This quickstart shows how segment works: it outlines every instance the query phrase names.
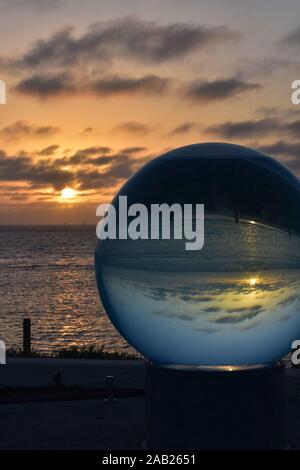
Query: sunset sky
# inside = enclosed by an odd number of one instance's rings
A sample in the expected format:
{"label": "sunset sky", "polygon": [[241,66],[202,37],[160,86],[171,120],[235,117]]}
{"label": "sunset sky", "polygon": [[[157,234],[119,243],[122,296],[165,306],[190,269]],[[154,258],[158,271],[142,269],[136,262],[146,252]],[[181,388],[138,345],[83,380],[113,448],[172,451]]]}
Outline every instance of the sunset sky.
{"label": "sunset sky", "polygon": [[[244,144],[261,150],[286,163],[293,172],[300,175],[300,106],[291,104],[291,82],[300,78],[300,4],[298,0],[119,0],[0,0],[0,78],[7,84],[7,104],[0,107],[0,224],[95,223],[95,207],[102,202],[109,202],[122,183],[146,161],[171,148],[196,142],[220,141]],[[66,187],[75,190],[62,192]]]}

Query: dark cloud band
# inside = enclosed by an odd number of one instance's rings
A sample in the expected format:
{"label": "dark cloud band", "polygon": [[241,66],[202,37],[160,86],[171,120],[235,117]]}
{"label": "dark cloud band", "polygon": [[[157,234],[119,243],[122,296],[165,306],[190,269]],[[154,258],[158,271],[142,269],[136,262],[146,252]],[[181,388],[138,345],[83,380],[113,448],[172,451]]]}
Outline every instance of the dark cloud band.
{"label": "dark cloud band", "polygon": [[253,83],[247,82],[241,79],[235,77],[227,79],[221,79],[213,81],[193,81],[185,87],[184,92],[185,96],[194,101],[199,101],[203,103],[231,98],[231,97],[242,94],[246,92],[256,90],[258,90],[262,87],[257,83]]}
{"label": "dark cloud band", "polygon": [[46,39],[40,39],[26,52],[17,58],[6,60],[6,66],[21,69],[37,69],[41,67],[52,67],[80,66],[84,63],[86,68],[88,63],[102,65],[111,63],[115,57],[127,57],[145,63],[158,63],[181,58],[193,52],[198,51],[214,44],[221,45],[226,42],[239,39],[239,35],[224,26],[212,27],[195,25],[187,23],[172,23],[165,25],[160,25],[152,21],[147,21],[135,16],[131,16],[108,22],[102,22],[92,25],[87,32],[78,37],[74,33],[73,28],[65,28]]}

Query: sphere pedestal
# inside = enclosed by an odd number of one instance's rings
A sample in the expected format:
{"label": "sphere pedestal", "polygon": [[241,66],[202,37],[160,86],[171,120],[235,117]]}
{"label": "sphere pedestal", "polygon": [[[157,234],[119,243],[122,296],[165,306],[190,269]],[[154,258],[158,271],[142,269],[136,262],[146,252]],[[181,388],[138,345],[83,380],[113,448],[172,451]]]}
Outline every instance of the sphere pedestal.
{"label": "sphere pedestal", "polygon": [[146,449],[195,449],[203,450],[222,449],[285,449],[287,445],[285,429],[285,401],[284,368],[281,364],[258,367],[215,367],[207,368],[183,366],[157,366],[148,364],[146,371]]}

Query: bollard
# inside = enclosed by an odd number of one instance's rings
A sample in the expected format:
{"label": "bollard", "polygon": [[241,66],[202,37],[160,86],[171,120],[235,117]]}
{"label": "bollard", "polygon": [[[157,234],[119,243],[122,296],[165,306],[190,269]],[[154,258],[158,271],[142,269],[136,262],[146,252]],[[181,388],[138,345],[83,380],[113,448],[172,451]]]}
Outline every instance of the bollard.
{"label": "bollard", "polygon": [[23,318],[23,352],[24,356],[30,356],[31,352],[31,319],[29,318]]}
{"label": "bollard", "polygon": [[115,377],[111,375],[107,375],[109,376],[106,376],[106,384],[107,390],[106,388],[107,393],[107,397],[105,400],[106,402],[111,403],[116,403],[117,401],[118,400],[114,397],[115,389]]}

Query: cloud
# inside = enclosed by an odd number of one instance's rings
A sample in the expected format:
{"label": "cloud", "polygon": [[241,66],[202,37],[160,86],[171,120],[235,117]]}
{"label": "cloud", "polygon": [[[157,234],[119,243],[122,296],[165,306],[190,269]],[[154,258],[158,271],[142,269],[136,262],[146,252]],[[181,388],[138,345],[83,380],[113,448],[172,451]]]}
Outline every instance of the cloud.
{"label": "cloud", "polygon": [[60,146],[56,144],[52,144],[54,145],[46,146],[48,147],[44,148],[37,153],[40,156],[51,156],[58,150]]}
{"label": "cloud", "polygon": [[35,137],[48,137],[53,135],[59,132],[59,128],[51,126],[35,126],[28,123],[26,121],[20,120],[1,129],[0,134],[4,137],[10,139],[18,138],[26,136]]}
{"label": "cloud", "polygon": [[[118,167],[120,172],[121,165],[125,175],[127,175],[134,170],[131,169],[140,165],[149,159],[151,157],[147,154],[139,155],[147,149],[144,147],[129,147],[113,153],[109,147],[90,147],[78,150],[72,155],[60,158],[55,160],[56,165],[65,167],[68,166],[81,166],[81,168],[91,166],[101,167],[106,166],[105,173],[111,166]],[[100,172],[103,173],[102,167]],[[126,164],[126,170],[124,170]]]}
{"label": "cloud", "polygon": [[110,153],[111,153],[112,149],[107,146],[93,146],[77,150],[73,155],[56,160],[56,162],[64,166],[71,165],[77,165],[86,163],[90,163],[93,161],[90,157],[100,156],[102,157]]}
{"label": "cloud", "polygon": [[296,156],[300,155],[300,142],[293,142],[282,140],[280,140],[272,144],[264,145],[259,146],[259,150],[267,154],[273,155],[286,156]]}
{"label": "cloud", "polygon": [[229,308],[225,310],[227,311],[225,312],[232,313],[238,313],[253,312],[261,311],[263,309],[263,305],[261,304],[257,304],[250,307]]}
{"label": "cloud", "polygon": [[293,30],[283,38],[282,42],[284,45],[293,46],[300,46],[300,26],[299,26]]}
{"label": "cloud", "polygon": [[90,126],[85,128],[84,129],[82,132],[83,134],[87,134],[86,135],[94,132],[98,130],[93,127]]}
{"label": "cloud", "polygon": [[235,309],[229,310],[227,310],[231,313],[227,315],[222,315],[217,318],[210,320],[214,323],[223,324],[237,324],[246,320],[250,320],[258,315],[263,311],[263,307],[259,305],[255,305],[255,306],[247,308],[234,310]]}
{"label": "cloud", "polygon": [[274,156],[283,157],[283,162],[289,169],[297,174],[300,174],[300,157],[299,159],[300,151],[300,141],[293,142],[282,140],[280,140],[272,144],[261,145],[257,147],[260,151],[269,155]]}
{"label": "cloud", "polygon": [[59,190],[66,186],[71,185],[77,189],[83,191],[97,189],[111,189],[128,177],[141,165],[141,163],[147,156],[145,155],[141,158],[135,158],[132,151],[111,153],[111,149],[107,147],[89,147],[84,149],[80,149],[70,156],[54,159],[48,159],[37,162],[23,152],[19,152],[19,155],[8,156],[4,151],[0,151],[0,180],[10,182],[26,182],[33,188],[52,186],[54,189]]}
{"label": "cloud", "polygon": [[36,12],[46,11],[60,7],[62,4],[67,2],[69,0],[1,0],[0,8],[4,10],[11,10],[18,9],[22,8],[26,10],[30,8],[31,11],[38,11]]}
{"label": "cloud", "polygon": [[294,172],[298,175],[300,174],[300,161],[299,157],[296,157],[292,159],[285,162],[285,163],[290,170]]}
{"label": "cloud", "polygon": [[34,187],[52,185],[55,189],[60,189],[73,181],[73,177],[72,173],[55,167],[55,165],[51,165],[47,162],[40,163],[36,164],[31,158],[24,156],[7,156],[5,152],[0,152],[0,181],[22,181],[30,183]]}
{"label": "cloud", "polygon": [[184,92],[186,97],[194,101],[198,101],[204,103],[231,98],[249,91],[258,90],[262,87],[257,83],[251,83],[235,77],[225,79],[220,79],[212,81],[202,81],[196,80],[191,82],[185,87]]}
{"label": "cloud", "polygon": [[209,127],[204,131],[208,134],[211,134],[231,139],[234,138],[249,138],[253,137],[262,136],[271,133],[275,130],[280,128],[280,122],[275,119],[263,119],[259,120],[252,120],[236,122],[228,121],[224,123],[218,124]]}
{"label": "cloud", "polygon": [[146,155],[142,158],[134,158],[129,154],[117,152],[113,154],[105,156],[101,156],[91,159],[86,160],[86,165],[92,165],[97,169],[99,166],[100,171],[93,169],[81,169],[76,173],[76,177],[79,187],[79,189],[84,190],[111,188],[121,183],[135,172],[148,157]]}
{"label": "cloud", "polygon": [[296,106],[292,107],[294,108],[289,107],[285,108],[280,106],[262,106],[257,109],[257,113],[262,116],[266,118],[267,117],[272,116],[272,118],[277,118],[284,122],[290,121],[292,119],[299,119],[300,115],[300,109]]}
{"label": "cloud", "polygon": [[191,131],[195,128],[196,124],[195,123],[190,121],[187,121],[179,125],[173,129],[167,134],[170,135],[178,135],[187,133]]}
{"label": "cloud", "polygon": [[247,76],[248,77],[252,76],[259,77],[263,79],[267,76],[281,70],[297,70],[297,60],[292,60],[285,57],[279,57],[277,53],[277,55],[270,55],[266,57],[262,57],[250,58],[246,56],[240,58],[234,63],[233,68],[234,70],[242,72],[243,76]]}
{"label": "cloud", "polygon": [[140,78],[123,77],[115,75],[102,78],[88,86],[89,90],[101,96],[106,96],[122,94],[134,94],[138,93],[147,94],[157,94],[159,95],[165,93],[169,87],[170,83],[170,79],[159,77],[155,75],[146,75]]}
{"label": "cloud", "polygon": [[120,153],[123,153],[131,155],[134,154],[141,154],[139,153],[144,152],[148,149],[145,147],[140,146],[136,146],[134,147],[126,147],[120,150]]}
{"label": "cloud", "polygon": [[231,139],[234,138],[248,138],[265,136],[276,131],[281,134],[288,135],[293,138],[298,138],[300,131],[300,119],[288,122],[285,121],[278,118],[267,118],[255,120],[239,121],[235,122],[231,121],[210,126],[205,129],[204,133],[220,136]]}
{"label": "cloud", "polygon": [[20,80],[14,89],[19,93],[26,95],[33,96],[45,99],[65,95],[93,94],[102,97],[117,95],[133,95],[137,94],[152,95],[161,95],[167,92],[170,86],[171,80],[167,78],[163,78],[156,75],[147,75],[140,77],[136,77],[113,75],[106,76],[94,81],[83,81],[81,80],[77,83],[73,80],[66,73],[57,75],[49,74],[36,74],[30,77]]}
{"label": "cloud", "polygon": [[[105,188],[109,188],[114,186],[125,179],[126,179],[135,171],[137,162],[133,160],[127,155],[115,155],[113,156],[103,157],[104,159],[105,165],[109,164],[108,168],[104,171],[88,170],[79,170],[76,174],[76,178],[79,184],[79,189],[82,190]],[[97,165],[101,165],[101,157],[99,157],[98,161],[89,162]]]}
{"label": "cloud", "polygon": [[153,311],[153,314],[167,318],[175,318],[181,320],[190,322],[196,319],[196,315],[189,313],[172,312],[164,310],[156,310],[158,311]]}
{"label": "cloud", "polygon": [[142,136],[150,133],[151,130],[153,130],[153,127],[145,123],[134,121],[128,121],[130,122],[125,122],[118,125],[113,129],[113,132],[125,132],[125,133],[141,135]]}
{"label": "cloud", "polygon": [[19,81],[15,88],[16,91],[25,95],[36,96],[42,98],[47,98],[57,96],[64,94],[72,94],[77,92],[76,88],[64,73],[59,75],[34,75]]}
{"label": "cloud", "polygon": [[213,306],[205,308],[202,310],[206,313],[215,313],[221,311],[222,311],[221,307]]}
{"label": "cloud", "polygon": [[300,121],[299,119],[291,122],[283,124],[283,129],[287,131],[290,135],[297,138],[298,136],[299,138],[300,128]]}
{"label": "cloud", "polygon": [[27,69],[47,67],[51,70],[55,67],[62,67],[83,65],[87,68],[87,64],[106,65],[111,63],[115,57],[128,57],[144,63],[158,63],[182,58],[193,52],[198,52],[212,45],[222,45],[226,42],[239,39],[239,35],[224,26],[213,27],[209,26],[202,26],[180,22],[161,25],[153,21],[147,21],[135,16],[130,16],[107,22],[101,22],[91,25],[87,31],[80,36],[75,35],[73,28],[64,28],[46,39],[38,39],[28,51],[18,57],[5,60],[6,66]]}

